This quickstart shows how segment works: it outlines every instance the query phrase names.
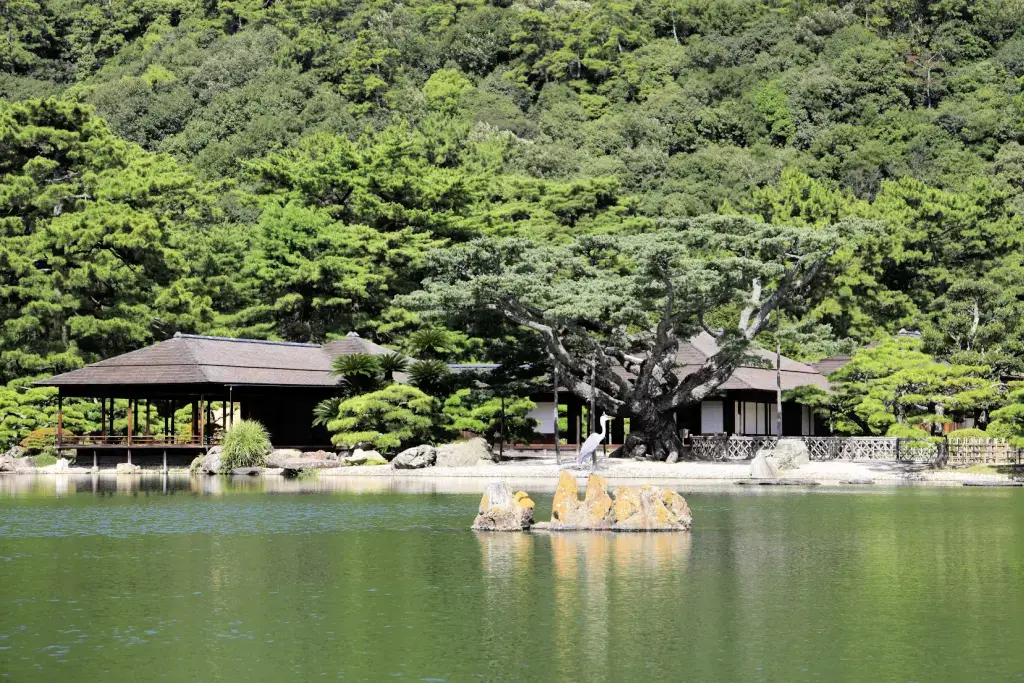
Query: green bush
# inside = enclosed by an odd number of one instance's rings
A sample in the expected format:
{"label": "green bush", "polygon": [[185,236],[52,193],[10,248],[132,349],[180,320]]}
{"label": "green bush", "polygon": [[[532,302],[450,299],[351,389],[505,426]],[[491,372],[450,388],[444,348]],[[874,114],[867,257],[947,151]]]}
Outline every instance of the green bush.
{"label": "green bush", "polygon": [[58,462],[58,458],[50,451],[46,451],[37,455],[33,456],[33,460],[36,467],[44,467],[56,464]]}
{"label": "green bush", "polygon": [[31,454],[38,453],[46,449],[53,449],[56,445],[56,429],[51,427],[44,427],[35,429],[23,438],[20,444],[22,448],[26,449]]}
{"label": "green bush", "polygon": [[995,437],[983,430],[976,428],[963,428],[949,432],[946,436],[952,439],[987,439]]}
{"label": "green bush", "polygon": [[433,431],[440,418],[440,405],[438,401],[415,387],[401,384],[392,384],[381,390],[348,398],[337,404],[337,416],[328,422],[327,429],[333,433],[332,443],[352,448],[369,446],[382,452],[399,450],[404,447],[431,442]]}
{"label": "green bush", "polygon": [[234,468],[245,467],[260,467],[265,466],[267,457],[272,449],[268,433],[265,427],[259,422],[252,420],[242,420],[229,428],[225,434],[222,446],[222,469],[226,471]]}

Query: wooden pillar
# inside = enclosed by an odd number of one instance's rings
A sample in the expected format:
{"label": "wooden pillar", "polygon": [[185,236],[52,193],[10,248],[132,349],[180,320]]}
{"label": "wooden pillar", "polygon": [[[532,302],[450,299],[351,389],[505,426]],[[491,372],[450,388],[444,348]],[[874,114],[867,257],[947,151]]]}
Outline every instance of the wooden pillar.
{"label": "wooden pillar", "polygon": [[591,362],[591,383],[590,408],[588,418],[588,435],[597,432],[596,401],[596,359]]}
{"label": "wooden pillar", "polygon": [[567,401],[567,444],[572,445],[578,445],[580,441],[579,437],[580,419],[580,405],[578,400],[574,395],[570,395]]}
{"label": "wooden pillar", "polygon": [[233,399],[233,387],[229,385],[229,392],[230,414],[230,419],[232,426],[234,423],[234,419],[235,407]]}
{"label": "wooden pillar", "polygon": [[130,461],[130,446],[132,445],[133,423],[133,402],[131,398],[128,399],[127,422],[127,443],[129,447],[129,463]]}
{"label": "wooden pillar", "polygon": [[200,445],[205,445],[205,414],[207,406],[206,403],[205,396],[201,396],[199,402],[199,441]]}
{"label": "wooden pillar", "polygon": [[199,432],[198,426],[199,416],[198,414],[199,410],[199,401],[193,400],[190,405],[191,409],[191,441],[194,442]]}
{"label": "wooden pillar", "polygon": [[105,443],[107,434],[106,421],[107,423],[106,410],[106,404],[107,400],[104,396],[101,400],[101,443]]}
{"label": "wooden pillar", "polygon": [[63,447],[63,421],[62,398],[58,388],[58,400],[57,423],[57,439],[56,437],[58,451]]}
{"label": "wooden pillar", "polygon": [[560,439],[559,428],[559,383],[557,363],[553,361],[552,368],[553,393],[554,409],[554,447],[556,458],[556,464],[561,465]]}
{"label": "wooden pillar", "polygon": [[610,432],[609,437],[609,443],[616,444],[623,444],[625,440],[625,428],[624,419],[620,418],[617,418],[609,423]]}
{"label": "wooden pillar", "polygon": [[504,397],[502,394],[501,399],[500,426],[499,458],[498,460],[500,463],[503,459],[503,455],[505,436],[504,432],[505,418],[505,408]]}
{"label": "wooden pillar", "polygon": [[227,430],[227,403],[222,401],[221,418],[222,435],[222,439]]}
{"label": "wooden pillar", "polygon": [[151,406],[150,399],[147,398],[146,401],[146,410],[145,408],[146,422],[145,433],[147,437],[151,437]]}

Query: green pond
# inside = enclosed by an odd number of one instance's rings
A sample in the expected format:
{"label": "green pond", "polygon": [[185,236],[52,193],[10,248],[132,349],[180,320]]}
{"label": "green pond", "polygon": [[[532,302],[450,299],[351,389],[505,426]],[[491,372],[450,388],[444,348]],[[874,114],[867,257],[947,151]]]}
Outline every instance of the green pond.
{"label": "green pond", "polygon": [[[694,512],[693,532],[677,534],[480,534],[468,531],[485,481],[446,485],[424,481],[401,485],[382,479],[355,481],[210,480],[0,476],[0,678],[15,681],[237,681],[348,680],[475,681],[991,681],[1024,679],[1024,490],[908,487],[848,488],[680,487]],[[551,508],[550,482],[528,483],[543,519]]]}

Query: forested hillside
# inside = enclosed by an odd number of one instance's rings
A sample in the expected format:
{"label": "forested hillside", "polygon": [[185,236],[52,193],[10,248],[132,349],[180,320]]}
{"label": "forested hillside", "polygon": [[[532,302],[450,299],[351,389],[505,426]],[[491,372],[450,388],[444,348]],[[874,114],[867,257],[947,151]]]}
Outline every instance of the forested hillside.
{"label": "forested hillside", "polygon": [[[0,412],[19,410],[18,430],[40,419],[23,406],[46,401],[19,389],[28,378],[79,366],[183,331],[318,342],[354,330],[404,350],[423,322],[394,298],[417,291],[429,268],[426,253],[481,236],[516,236],[557,244],[581,235],[644,232],[705,213],[741,215],[780,225],[827,227],[848,218],[879,225],[835,255],[827,288],[790,311],[782,330],[788,353],[810,359],[906,328],[924,331],[927,350],[939,358],[986,364],[997,374],[1024,371],[1024,0],[983,0],[818,2],[813,0],[495,0],[372,0],[0,0],[0,235],[0,385]],[[447,360],[485,359],[486,347],[456,334]]]}

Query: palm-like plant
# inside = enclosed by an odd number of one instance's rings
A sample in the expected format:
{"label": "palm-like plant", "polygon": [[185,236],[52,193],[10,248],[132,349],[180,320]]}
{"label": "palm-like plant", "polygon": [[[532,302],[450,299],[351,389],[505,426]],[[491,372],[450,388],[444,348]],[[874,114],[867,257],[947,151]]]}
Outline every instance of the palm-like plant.
{"label": "palm-like plant", "polygon": [[379,389],[381,384],[381,368],[377,357],[367,354],[338,355],[332,362],[332,374],[342,377],[340,384],[347,388],[346,393],[363,393]]}
{"label": "palm-like plant", "polygon": [[412,333],[409,338],[409,344],[418,356],[429,359],[437,359],[453,351],[453,335],[448,331],[437,328],[424,328]]}
{"label": "palm-like plant", "polygon": [[448,386],[451,374],[446,364],[439,360],[421,360],[410,364],[408,369],[411,384],[425,393],[437,396],[445,392]]}
{"label": "palm-like plant", "polygon": [[316,404],[313,410],[313,426],[321,426],[326,427],[329,421],[338,417],[338,407],[343,399],[340,397],[332,397],[323,400]]}
{"label": "palm-like plant", "polygon": [[383,375],[383,379],[388,382],[394,381],[394,374],[397,373],[405,372],[409,365],[409,359],[402,354],[398,353],[391,353],[376,357],[379,369]]}

